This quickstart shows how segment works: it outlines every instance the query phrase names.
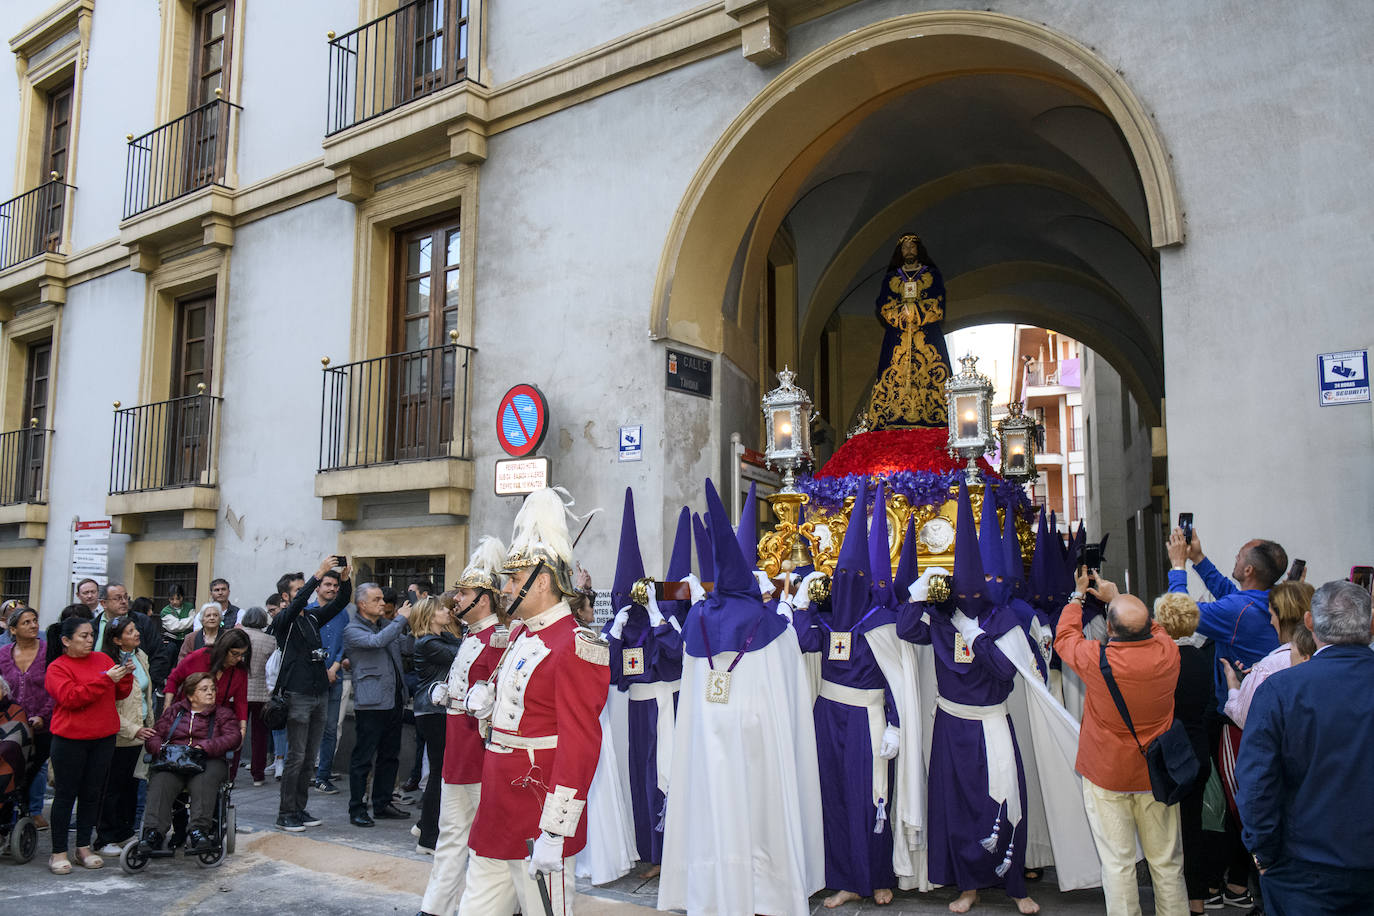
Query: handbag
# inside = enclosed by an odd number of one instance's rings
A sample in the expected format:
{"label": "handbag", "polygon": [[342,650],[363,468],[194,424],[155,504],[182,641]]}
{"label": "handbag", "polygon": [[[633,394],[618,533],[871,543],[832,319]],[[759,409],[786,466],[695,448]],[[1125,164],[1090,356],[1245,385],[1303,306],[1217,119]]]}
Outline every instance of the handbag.
{"label": "handbag", "polygon": [[[269,730],[278,731],[286,727],[289,716],[289,704],[282,688],[286,671],[284,663],[277,674],[273,688],[268,700],[264,705],[260,714],[262,720]],[[299,629],[301,618],[306,615],[303,610],[293,621],[294,625]],[[284,660],[284,647],[273,653],[274,657],[279,652]],[[315,634],[317,642],[319,637],[317,630]],[[302,639],[306,638],[302,632]]]}
{"label": "handbag", "polygon": [[1146,762],[1153,796],[1156,800],[1168,805],[1176,804],[1192,791],[1200,771],[1200,767],[1183,723],[1175,718],[1167,730],[1150,742],[1147,748],[1141,746],[1125,702],[1111,670],[1106,654],[1106,643],[1100,644],[1100,668],[1107,687],[1121,716]]}
{"label": "handbag", "polygon": [[[169,744],[162,747],[149,766],[150,772],[167,772],[183,775],[198,775],[205,772],[206,754],[203,749],[185,745]],[[178,712],[174,717],[168,733],[168,741],[174,735],[182,713]],[[211,717],[207,739],[213,737],[215,720]]]}

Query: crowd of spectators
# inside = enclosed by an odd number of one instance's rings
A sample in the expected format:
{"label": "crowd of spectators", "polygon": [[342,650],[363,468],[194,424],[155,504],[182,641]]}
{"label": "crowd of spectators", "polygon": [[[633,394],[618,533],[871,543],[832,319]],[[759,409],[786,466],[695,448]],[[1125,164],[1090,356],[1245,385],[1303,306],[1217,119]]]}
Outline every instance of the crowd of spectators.
{"label": "crowd of spectators", "polygon": [[[1169,591],[1155,599],[1153,610],[1091,570],[1079,569],[1074,593],[1058,624],[1055,646],[1066,667],[1084,681],[1085,699],[1077,764],[1093,837],[1103,864],[1103,886],[1109,915],[1141,913],[1135,865],[1138,848],[1149,867],[1156,913],[1197,913],[1226,908],[1273,915],[1374,912],[1374,789],[1369,786],[1367,761],[1374,755],[1374,635],[1369,592],[1350,581],[1333,581],[1315,589],[1296,575],[1282,581],[1289,559],[1279,543],[1257,539],[1241,545],[1228,578],[1205,556],[1199,534],[1175,529],[1169,540]],[[1147,764],[1147,749],[1180,722],[1198,765],[1196,777],[1174,804],[1159,800]],[[1083,634],[1083,605],[1090,596],[1106,605],[1107,641],[1089,640]],[[1213,597],[1197,603],[1187,593],[1189,565]],[[1109,668],[1124,699],[1131,722],[1117,709],[1104,675]]]}

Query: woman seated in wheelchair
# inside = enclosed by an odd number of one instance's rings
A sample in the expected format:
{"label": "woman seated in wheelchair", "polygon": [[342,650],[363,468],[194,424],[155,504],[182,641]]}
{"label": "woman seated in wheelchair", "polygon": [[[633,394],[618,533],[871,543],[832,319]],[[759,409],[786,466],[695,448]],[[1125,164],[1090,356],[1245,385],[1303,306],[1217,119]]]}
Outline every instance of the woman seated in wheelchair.
{"label": "woman seated in wheelchair", "polygon": [[188,853],[195,853],[215,849],[218,844],[214,824],[218,788],[229,777],[226,755],[241,744],[241,735],[232,709],[217,704],[215,680],[208,673],[198,672],[188,676],[183,683],[180,698],[163,711],[145,745],[152,762],[140,848],[144,853],[162,849],[164,837],[171,825],[173,803],[184,787],[190,790]]}

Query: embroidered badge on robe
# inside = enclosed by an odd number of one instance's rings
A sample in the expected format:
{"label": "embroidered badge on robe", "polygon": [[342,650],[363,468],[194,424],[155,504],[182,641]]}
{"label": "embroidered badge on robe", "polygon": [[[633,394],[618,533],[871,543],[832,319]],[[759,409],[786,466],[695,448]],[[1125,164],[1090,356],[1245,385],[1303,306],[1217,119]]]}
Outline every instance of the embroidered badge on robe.
{"label": "embroidered badge on robe", "polygon": [[852,635],[848,632],[830,632],[829,660],[845,661],[850,660],[851,652]]}
{"label": "embroidered badge on robe", "polygon": [[629,647],[622,650],[622,674],[628,677],[642,675],[644,671],[644,649],[640,647]]}
{"label": "embroidered badge on robe", "polygon": [[969,646],[961,633],[956,632],[954,635],[954,660],[958,663],[972,663],[974,655],[970,646]]}
{"label": "embroidered badge on robe", "polygon": [[708,702],[726,704],[729,700],[731,672],[723,670],[708,670],[705,685],[705,697]]}

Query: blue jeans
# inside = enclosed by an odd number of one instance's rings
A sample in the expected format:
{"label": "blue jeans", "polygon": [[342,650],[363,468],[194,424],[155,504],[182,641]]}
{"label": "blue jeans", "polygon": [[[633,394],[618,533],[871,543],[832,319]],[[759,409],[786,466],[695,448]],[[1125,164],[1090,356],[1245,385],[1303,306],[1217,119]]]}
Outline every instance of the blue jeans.
{"label": "blue jeans", "polygon": [[341,675],[329,689],[323,735],[321,740],[316,779],[325,782],[331,778],[333,761],[337,744],[337,731],[343,688],[343,679]]}

